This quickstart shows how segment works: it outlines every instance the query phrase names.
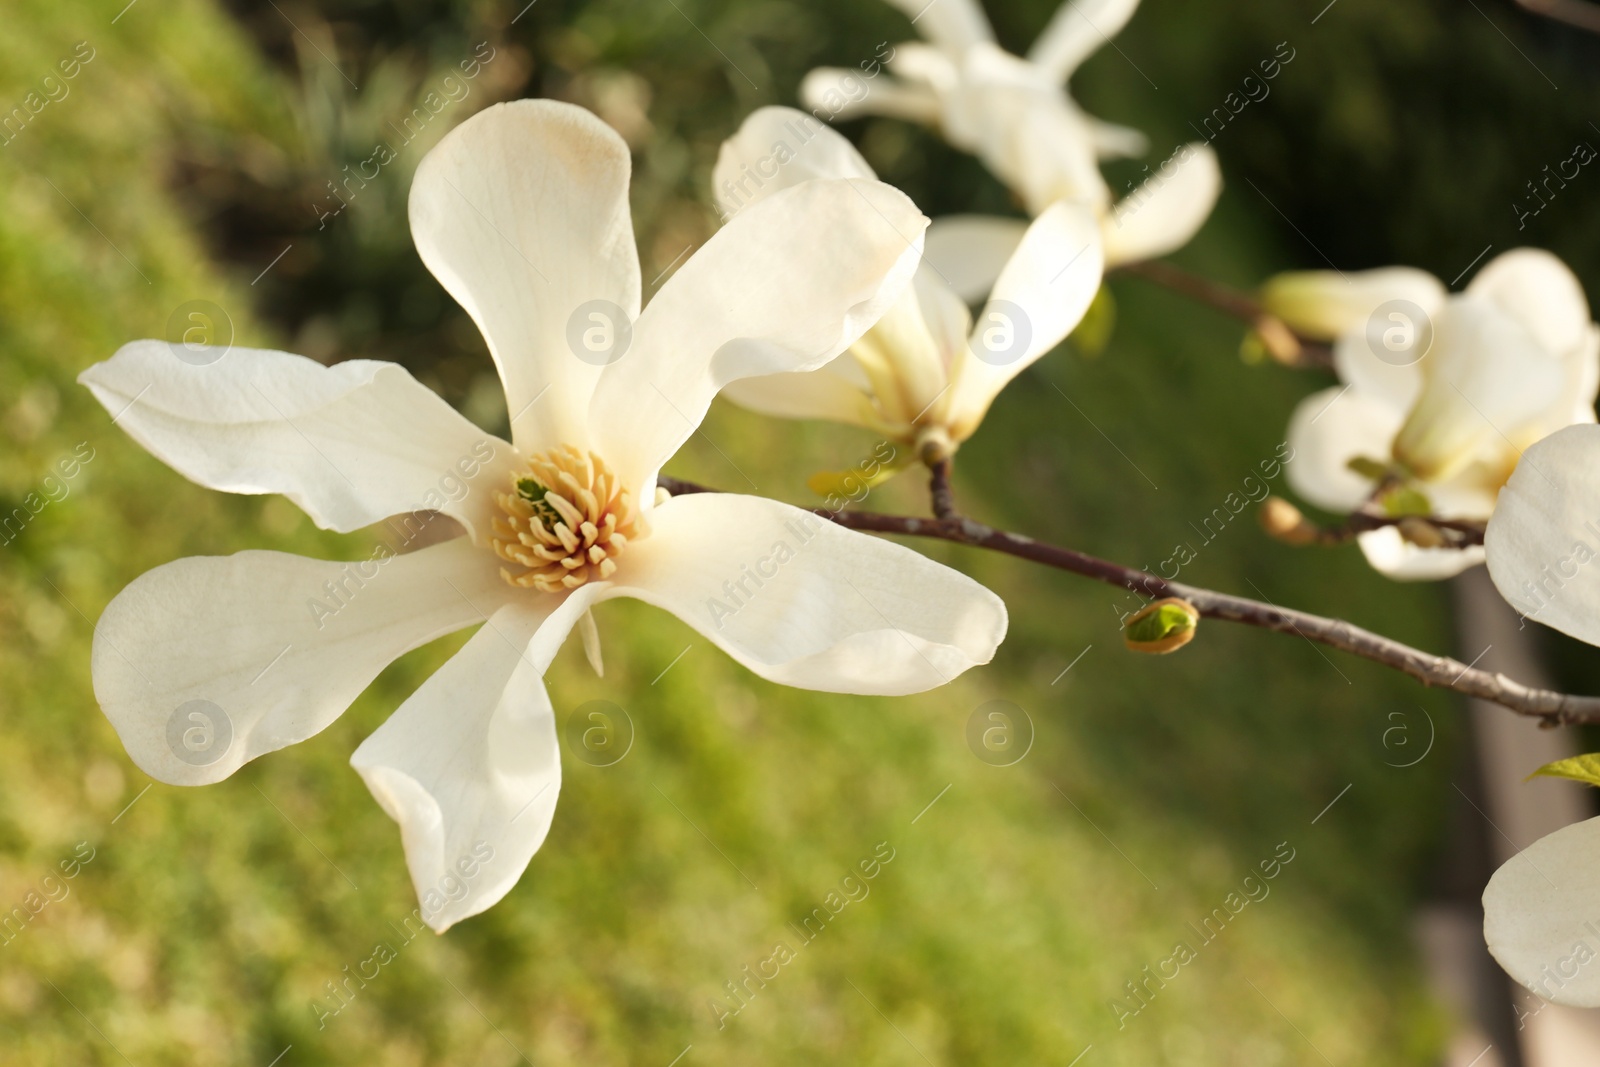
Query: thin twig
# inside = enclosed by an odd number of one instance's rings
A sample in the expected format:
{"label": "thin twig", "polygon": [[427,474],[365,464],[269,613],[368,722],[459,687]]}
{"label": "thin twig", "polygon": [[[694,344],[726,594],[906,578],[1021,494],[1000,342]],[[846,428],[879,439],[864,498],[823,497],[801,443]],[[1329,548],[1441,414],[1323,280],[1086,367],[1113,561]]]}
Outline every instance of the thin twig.
{"label": "thin twig", "polygon": [[1332,349],[1324,343],[1298,335],[1280,319],[1266,310],[1253,296],[1162,261],[1145,261],[1123,265],[1120,269],[1211,307],[1249,325],[1256,333],[1274,359],[1287,366],[1324,369],[1332,367]]}
{"label": "thin twig", "polygon": [[[847,528],[870,532],[926,537],[993,550],[1123,588],[1147,598],[1179,597],[1194,605],[1203,617],[1240,623],[1309,639],[1402,671],[1428,686],[1437,686],[1501,705],[1548,725],[1600,723],[1600,697],[1587,697],[1528,687],[1501,674],[1482,670],[1448,657],[1429,654],[1346,622],[1167,580],[1150,573],[981,524],[966,518],[924,518],[845,510],[816,509],[816,513]],[[675,495],[716,491],[709,488],[661,475],[658,483]]]}
{"label": "thin twig", "polygon": [[929,486],[932,510],[935,516],[941,519],[959,518],[954,499],[950,478],[952,461],[947,458],[933,463],[930,467],[930,481]]}

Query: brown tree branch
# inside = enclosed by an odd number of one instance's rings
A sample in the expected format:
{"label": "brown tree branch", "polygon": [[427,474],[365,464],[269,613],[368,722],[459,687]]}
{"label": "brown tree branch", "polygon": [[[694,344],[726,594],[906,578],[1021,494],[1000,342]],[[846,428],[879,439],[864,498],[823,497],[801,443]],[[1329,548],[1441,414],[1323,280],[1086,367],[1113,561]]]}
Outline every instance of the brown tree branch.
{"label": "brown tree branch", "polygon": [[[1318,642],[1404,672],[1428,686],[1436,686],[1501,705],[1547,725],[1600,723],[1600,699],[1529,687],[1501,674],[1482,670],[1449,657],[1433,655],[1343,621],[1200,588],[1013,533],[1001,531],[963,517],[925,518],[845,510],[816,509],[817,514],[847,528],[870,532],[925,537],[989,549],[1120,587],[1149,599],[1179,597],[1194,605],[1203,617],[1241,623]],[[716,490],[662,475],[658,483],[675,495]]]}
{"label": "brown tree branch", "polygon": [[1332,350],[1328,345],[1296,334],[1280,319],[1265,310],[1253,296],[1207,278],[1191,273],[1166,262],[1154,260],[1124,264],[1119,270],[1139,277],[1211,307],[1247,324],[1257,333],[1274,359],[1287,366],[1325,369],[1332,367]]}

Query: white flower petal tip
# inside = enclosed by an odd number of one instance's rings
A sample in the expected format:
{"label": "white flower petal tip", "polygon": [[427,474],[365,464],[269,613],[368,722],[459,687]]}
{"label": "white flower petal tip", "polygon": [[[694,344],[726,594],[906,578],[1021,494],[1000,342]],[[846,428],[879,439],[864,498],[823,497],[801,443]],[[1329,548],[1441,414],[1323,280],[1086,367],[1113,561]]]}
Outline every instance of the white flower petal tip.
{"label": "white flower petal tip", "polygon": [[1484,535],[1489,573],[1501,595],[1523,615],[1591,644],[1600,644],[1600,506],[1600,426],[1585,423],[1560,430],[1527,449],[1501,493]]}
{"label": "white flower petal tip", "polygon": [[944,685],[968,669],[989,662],[1006,634],[1007,616],[1003,602],[980,584],[907,548],[845,529],[806,511],[763,498],[724,494],[698,494],[673,498],[655,511],[656,532],[635,547],[635,567],[615,591],[670,610],[756,674],[774,682],[820,691],[875,695],[908,695]]}
{"label": "white flower petal tip", "polygon": [[382,670],[407,650],[480,621],[514,592],[499,577],[491,555],[462,538],[400,556],[384,555],[350,563],[324,562],[275,552],[249,551],[226,557],[190,557],[150,570],[125,588],[106,608],[95,628],[91,672],[97,699],[134,762],[156,779],[181,786],[221,781],[251,759],[313,736],[334,721]]}
{"label": "white flower petal tip", "polygon": [[986,303],[976,318],[968,342],[955,358],[948,406],[951,435],[959,442],[974,433],[997,394],[1024,369],[1060,344],[1082,319],[1101,285],[1105,266],[1101,230],[1092,210],[1082,205],[1059,201],[1038,215],[1003,268]]}
{"label": "white flower petal tip", "polygon": [[1483,894],[1485,940],[1492,955],[1515,981],[1549,1001],[1575,1007],[1600,1007],[1600,817],[1562,828],[1538,840],[1505,863],[1492,876]]}
{"label": "white flower petal tip", "polygon": [[1222,172],[1215,151],[1204,143],[1190,143],[1179,148],[1153,175],[1115,206],[1105,228],[1107,266],[1138,262],[1163,256],[1186,245],[1206,222],[1222,191]]}
{"label": "white flower petal tip", "polygon": [[1467,294],[1490,300],[1516,319],[1551,353],[1563,355],[1575,353],[1585,346],[1592,328],[1589,305],[1578,278],[1564,262],[1548,251],[1530,248],[1519,248],[1502,253],[1484,266],[1467,286]]}
{"label": "white flower petal tip", "polygon": [[584,413],[609,354],[595,357],[576,341],[598,313],[617,330],[639,317],[641,281],[628,201],[631,160],[623,139],[593,114],[577,106],[548,100],[522,100],[490,106],[449,132],[418,166],[408,202],[412,236],[424,264],[473,319],[485,337],[504,383],[514,442],[526,452],[545,451],[563,444],[589,445]]}
{"label": "white flower petal tip", "polygon": [[876,174],[847,139],[808,113],[781,106],[765,106],[748,115],[734,136],[722,144],[712,176],[713,192],[724,218],[774,193],[812,179],[876,179]]}
{"label": "white flower petal tip", "polygon": [[[437,933],[494,905],[511,890],[546,837],[553,820],[561,777],[555,717],[537,664],[529,652],[544,617],[519,605],[502,609],[355,751],[350,760],[386,813],[399,824],[422,919]],[[571,620],[544,623],[564,636]]]}
{"label": "white flower petal tip", "polygon": [[296,354],[244,348],[200,349],[147,339],[124,345],[111,359],[89,366],[78,378],[131,437],[191,481],[221,491],[248,494],[282,493],[302,508],[322,528],[348,532],[412,511],[443,511],[481,540],[492,503],[487,486],[502,480],[512,456],[507,444],[477,428],[397,364],[356,359],[328,367]]}

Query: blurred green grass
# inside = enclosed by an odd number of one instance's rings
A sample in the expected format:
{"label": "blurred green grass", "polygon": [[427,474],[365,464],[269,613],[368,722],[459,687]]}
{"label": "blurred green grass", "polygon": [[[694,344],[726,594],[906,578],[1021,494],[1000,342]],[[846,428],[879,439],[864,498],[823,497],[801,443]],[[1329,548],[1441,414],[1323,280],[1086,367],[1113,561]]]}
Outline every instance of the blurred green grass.
{"label": "blurred green grass", "polygon": [[[449,638],[400,660],[326,733],[202,790],[146,786],[95,705],[87,671],[92,619],[133,576],[180,555],[269,548],[356,560],[370,539],[322,534],[281,499],[229,497],[192,487],[128,442],[72,378],[130,338],[162,335],[173,307],[203,298],[229,309],[241,342],[401,360],[486,424],[499,418],[481,344],[410,253],[403,208],[411,154],[331,232],[318,235],[307,207],[325,179],[370,150],[371,119],[490,38],[508,63],[451,122],[498,94],[547,93],[593,102],[629,71],[652,91],[633,192],[647,279],[711,228],[705,183],[716,146],[752,105],[791,98],[799,72],[905,38],[905,21],[882,5],[540,3],[512,26],[520,4],[335,4],[227,14],[200,0],[134,6],[26,0],[0,39],[0,102],[18,99],[83,39],[97,56],[0,156],[1,501],[9,512],[81,441],[96,457],[0,556],[0,906],[17,905],[84,840],[96,858],[0,952],[0,1060],[28,1063],[242,1064],[295,1064],[570,1063],[695,1063],[1068,1063],[1092,1042],[1092,1064],[1267,1065],[1309,1062],[1373,1065],[1432,1063],[1444,1033],[1409,947],[1409,920],[1436,854],[1458,741],[1454,703],[1389,673],[1284,637],[1209,625],[1182,655],[1146,660],[1120,649],[1114,590],[948,545],[918,545],[992,585],[1012,607],[1012,633],[994,663],[937,692],[895,701],[824,696],[762,684],[665,614],[631,603],[602,607],[606,679],[567,648],[548,679],[559,712],[600,696],[628,709],[639,736],[625,760],[603,769],[571,759],[553,832],[516,891],[484,916],[412,942],[324,1029],[313,1006],[415,907],[395,830],[346,763],[350,750],[462,642]],[[1237,362],[1238,328],[1131,279],[1114,279],[1120,329],[1103,358],[1055,353],[1010,389],[957,463],[957,488],[969,513],[1131,563],[1159,563],[1183,540],[1200,549],[1184,579],[1337,614],[1440,651],[1451,641],[1441,591],[1385,584],[1350,551],[1308,554],[1267,542],[1246,513],[1204,546],[1192,529],[1278,447],[1289,408],[1317,382]],[[1370,172],[1323,173],[1390,121],[1423,124],[1384,93],[1395,68],[1420,78],[1463,40],[1516,95],[1533,92],[1473,19],[1344,0],[1270,101],[1218,142],[1230,175],[1250,175],[1348,266],[1425,248],[1435,269],[1480,243],[1449,214],[1487,178],[1435,163],[1438,203],[1376,201],[1410,142],[1391,135],[1364,146]],[[1236,80],[1228,62],[1252,62],[1313,15],[1240,0],[1223,20],[1152,0],[1119,45],[1162,83],[1152,92],[1111,52],[1086,69],[1081,95],[1100,113],[1175,140]],[[721,405],[672,472],[736,488],[730,454],[765,493],[805,503],[804,475],[863,455],[870,442],[827,426],[773,422]],[[876,164],[931,212],[1009,207],[983,172],[922,133],[875,121],[853,129]],[[1316,260],[1234,179],[1222,209],[1183,261],[1241,283]],[[1208,913],[1283,841],[1294,863],[1124,1029],[1108,1006]],[[968,717],[995,698],[1026,708],[1038,737],[1020,764],[996,769],[967,750]],[[883,841],[895,852],[870,890],[805,948],[789,930]],[[1571,111],[1509,124],[1492,98],[1476,121],[1498,130],[1495,173],[1515,173]],[[798,956],[720,1030],[710,1005],[783,940]],[[1382,742],[1398,711],[1421,743],[1430,716],[1440,735],[1430,756],[1411,769]],[[1036,1],[996,13],[1007,43],[1023,46],[1050,6]],[[921,488],[908,475],[874,494],[883,509],[920,509]],[[1573,67],[1495,10],[1564,81]],[[298,247],[255,285],[251,282],[285,243]],[[1335,212],[1370,211],[1362,234]]]}

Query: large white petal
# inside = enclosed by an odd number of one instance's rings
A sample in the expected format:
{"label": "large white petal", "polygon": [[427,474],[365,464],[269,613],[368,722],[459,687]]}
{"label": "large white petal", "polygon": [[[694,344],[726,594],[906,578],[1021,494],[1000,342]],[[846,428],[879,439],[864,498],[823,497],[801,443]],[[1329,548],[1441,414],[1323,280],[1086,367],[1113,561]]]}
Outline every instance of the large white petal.
{"label": "large white petal", "polygon": [[969,304],[978,304],[987,298],[1002,270],[1016,250],[1029,226],[1026,220],[995,216],[957,215],[933,219],[927,230],[924,255],[924,263]]}
{"label": "large white petal", "polygon": [[199,351],[158,341],[139,341],[123,346],[112,359],[91,366],[78,377],[131,437],[190,480],[213,489],[244,494],[282,493],[301,507],[322,528],[348,532],[408,511],[441,510],[462,522],[476,537],[485,534],[492,493],[485,486],[499,486],[514,456],[508,445],[474,426],[397,364],[356,359],[327,367],[304,357],[273,351],[238,348]]}
{"label": "large white petal", "polygon": [[1483,546],[1474,545],[1461,548],[1424,548],[1406,542],[1395,527],[1386,527],[1361,534],[1358,538],[1359,546],[1371,566],[1386,576],[1399,581],[1431,581],[1449,578],[1483,562],[1485,557]]}
{"label": "large white petal", "polygon": [[1491,878],[1483,894],[1485,940],[1492,955],[1513,979],[1551,1002],[1578,1007],[1600,1007],[1600,921],[1600,817],[1564,827],[1540,839],[1501,866]]}
{"label": "large white petal", "polygon": [[742,377],[816,369],[851,345],[903,291],[919,261],[926,220],[907,197],[881,182],[817,180],[778,192],[738,213],[674,274],[640,316],[630,351],[607,369],[594,396],[590,421],[605,457],[636,493],[651,485],[659,468],[698,427],[719,388]]}
{"label": "large white petal", "polygon": [[746,118],[735,135],[722,143],[712,177],[714,194],[723,216],[728,216],[784,188],[815,179],[876,179],[875,173],[848,140],[810,115],[789,107],[769,106],[757,109]]}
{"label": "large white petal", "polygon": [[721,395],[739,405],[760,413],[783,418],[825,420],[872,427],[878,422],[868,389],[850,353],[846,353],[818,370],[753,377],[731,382],[722,389]]}
{"label": "large white petal", "polygon": [[1084,60],[1104,45],[1126,25],[1138,7],[1139,0],[1069,0],[1061,5],[1029,51],[1027,58],[1059,81],[1065,82]]}
{"label": "large white petal", "polygon": [[1425,383],[1418,400],[1395,441],[1395,456],[1427,480],[1448,478],[1487,452],[1512,453],[1530,443],[1529,428],[1541,426],[1551,411],[1567,412],[1570,408],[1568,393],[1568,361],[1545,350],[1519,322],[1484,299],[1464,295],[1451,299],[1435,317],[1435,341],[1423,364]]}
{"label": "large white petal", "polygon": [[848,119],[868,114],[885,116],[925,124],[937,123],[940,112],[940,98],[928,85],[904,81],[881,74],[870,81],[858,70],[838,68],[818,68],[810,71],[802,79],[799,90],[800,99],[815,117],[829,122]]}
{"label": "large white petal", "polygon": [[949,405],[951,433],[959,441],[972,433],[1001,389],[1026,367],[1059,344],[1078,325],[1101,284],[1104,265],[1098,222],[1088,207],[1059,201],[1036,219],[996,281],[990,300],[977,318],[967,346],[956,354]]}
{"label": "large white petal", "polygon": [[1331,341],[1351,329],[1365,329],[1374,313],[1387,302],[1404,300],[1420,308],[1425,315],[1432,317],[1443,304],[1447,294],[1444,284],[1430,274],[1415,268],[1395,267],[1340,274],[1334,271],[1289,272],[1275,276],[1262,287],[1261,298],[1265,309],[1306,337]]}
{"label": "large white petal", "polygon": [[1193,143],[1182,146],[1159,170],[1115,206],[1105,226],[1106,260],[1108,267],[1161,257],[1185,245],[1207,220],[1222,190],[1221,170],[1215,152],[1207,144]]}
{"label": "large white petal", "polygon": [[219,781],[253,758],[313,736],[330,724],[387,665],[406,651],[476,622],[517,592],[502,581],[493,555],[461,538],[404,555],[341,564],[274,552],[248,551],[225,557],[188,557],[151,570],[126,587],[107,607],[96,626],[91,670],[96,696],[132,759],[151,776],[171,784],[196,785]]}
{"label": "large white petal", "polygon": [[489,907],[509,893],[548,834],[560,787],[560,760],[554,712],[541,678],[552,656],[581,615],[605,591],[598,587],[568,597],[551,613],[552,600],[526,600],[498,609],[469,641],[354,752],[350,760],[382,807],[400,826],[407,862],[426,922],[438,932]]}
{"label": "large white petal", "polygon": [[1562,429],[1527,449],[1502,492],[1485,536],[1489,572],[1502,596],[1524,615],[1592,644],[1600,644],[1600,547],[1600,426],[1585,424]]}
{"label": "large white petal", "polygon": [[1592,328],[1588,303],[1579,280],[1559,258],[1542,249],[1518,248],[1499,255],[1483,267],[1468,286],[1467,293],[1493,302],[1518,321],[1551,353],[1564,355],[1576,352],[1585,345]]}
{"label": "large white petal", "polygon": [[583,419],[606,352],[593,353],[584,347],[584,331],[594,325],[616,337],[639,315],[640,275],[628,203],[629,151],[619,135],[592,114],[576,106],[549,100],[521,100],[488,107],[446,135],[418,166],[410,196],[410,224],[421,260],[476,322],[487,341],[505,387],[514,443],[525,451],[543,451],[560,444],[585,445],[588,433]]}
{"label": "large white petal", "polygon": [[1340,513],[1352,511],[1368,499],[1374,487],[1372,482],[1349,469],[1350,459],[1363,458],[1384,462],[1388,460],[1391,442],[1402,421],[1402,414],[1384,403],[1370,398],[1352,386],[1327,388],[1304,399],[1292,415],[1287,435],[1293,458],[1285,466],[1289,486],[1302,498],[1325,509]]}
{"label": "large white petal", "polygon": [[633,596],[673,612],[752,671],[774,682],[822,691],[885,695],[916,693],[946,683],[969,668],[989,661],[1006,631],[1004,603],[978,583],[903,546],[850,531],[808,512],[770,499],[728,494],[698,494],[673,498],[654,510],[652,536],[633,544],[615,577],[616,595]]}
{"label": "large white petal", "polygon": [[921,35],[948,52],[958,55],[976,42],[993,41],[993,32],[978,0],[887,0],[910,18]]}

